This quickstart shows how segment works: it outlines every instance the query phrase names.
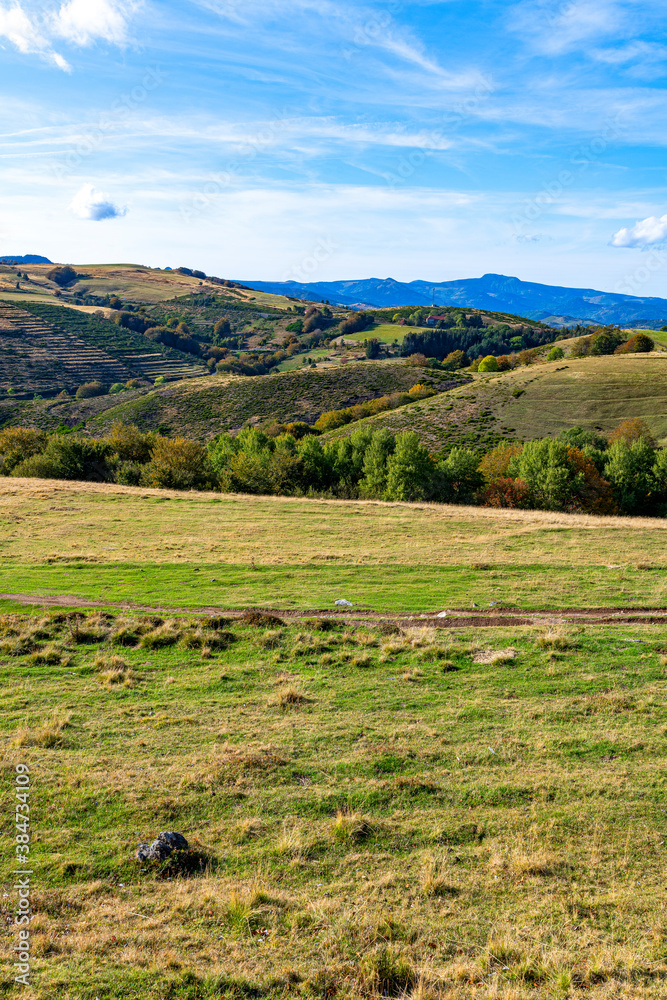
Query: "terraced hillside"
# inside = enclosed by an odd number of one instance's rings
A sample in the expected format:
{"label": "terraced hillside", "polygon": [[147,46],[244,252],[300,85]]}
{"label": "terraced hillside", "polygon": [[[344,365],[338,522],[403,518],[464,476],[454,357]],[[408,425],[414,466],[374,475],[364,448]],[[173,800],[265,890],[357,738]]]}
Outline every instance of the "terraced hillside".
{"label": "terraced hillside", "polygon": [[45,304],[30,303],[22,307],[0,301],[0,394],[7,394],[10,389],[15,396],[54,395],[64,389],[71,392],[84,382],[97,379],[107,384],[138,378],[146,382],[162,375],[175,380],[205,374],[206,368],[180,352],[152,344],[139,334],[67,308]]}
{"label": "terraced hillside", "polygon": [[0,303],[0,392],[7,393],[11,388],[16,395],[37,393],[44,394],[75,388],[83,382],[96,378],[109,383],[127,380],[136,376],[136,372],[119,359],[89,344],[82,339],[54,328],[43,320],[11,305]]}
{"label": "terraced hillside", "polygon": [[464,377],[406,366],[403,362],[378,362],[366,361],[337,367],[300,370],[254,377],[211,375],[201,379],[190,379],[147,390],[86,400],[61,401],[57,400],[29,401],[17,406],[9,401],[0,405],[0,422],[54,428],[61,424],[72,426],[84,423],[91,432],[98,434],[117,420],[136,423],[146,429],[160,428],[165,433],[184,435],[203,440],[223,431],[236,429],[248,424],[263,424],[273,420],[284,422],[299,420],[313,422],[323,412],[344,407],[398,391],[406,391],[418,383],[428,384],[441,392],[459,384]]}
{"label": "terraced hillside", "polygon": [[385,427],[394,433],[408,429],[416,431],[433,452],[461,443],[471,447],[492,446],[501,436],[523,440],[552,435],[577,425],[607,433],[625,419],[636,417],[644,419],[660,443],[667,443],[667,353],[645,355],[632,354],[574,359],[525,367],[494,375],[475,375],[473,381],[448,393],[365,419],[330,433],[331,438],[345,437],[357,426]]}

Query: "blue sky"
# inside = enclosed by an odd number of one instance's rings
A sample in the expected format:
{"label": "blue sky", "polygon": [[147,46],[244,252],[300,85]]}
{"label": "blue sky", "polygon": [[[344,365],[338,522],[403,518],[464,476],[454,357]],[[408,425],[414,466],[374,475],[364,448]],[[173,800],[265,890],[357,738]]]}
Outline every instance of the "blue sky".
{"label": "blue sky", "polygon": [[1,190],[0,253],[38,253],[71,262],[130,261],[158,266],[187,264],[224,277],[323,280],[358,277],[446,280],[494,271],[532,280],[667,297],[667,12],[661,0],[524,0],[347,2],[343,0],[64,0],[0,0]]}

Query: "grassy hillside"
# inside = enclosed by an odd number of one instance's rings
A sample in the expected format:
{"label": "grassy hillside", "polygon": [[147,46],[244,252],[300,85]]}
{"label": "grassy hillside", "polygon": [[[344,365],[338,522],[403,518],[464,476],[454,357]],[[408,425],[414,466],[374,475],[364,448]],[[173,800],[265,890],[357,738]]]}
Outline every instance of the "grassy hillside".
{"label": "grassy hillside", "polygon": [[[575,425],[607,433],[625,419],[639,417],[645,420],[658,440],[664,444],[667,440],[667,357],[663,354],[645,355],[614,355],[605,357],[574,359],[519,368],[495,375],[475,375],[473,381],[446,394],[366,419],[363,423],[374,428],[385,427],[394,432],[413,428],[434,452],[457,443],[469,446],[490,446],[500,437],[512,437],[523,440],[556,434]],[[358,423],[330,433],[329,437],[346,436]]]}
{"label": "grassy hillside", "polygon": [[397,362],[366,362],[335,367],[297,370],[254,377],[215,375],[175,382],[148,390],[128,392],[121,395],[69,401],[49,400],[0,405],[0,420],[50,429],[62,424],[73,426],[84,423],[91,433],[99,433],[117,420],[135,423],[146,429],[161,428],[166,432],[205,439],[223,431],[241,427],[247,423],[287,422],[298,420],[313,422],[322,412],[343,407],[398,391],[406,391],[419,382],[443,391],[460,382],[460,377],[445,372],[429,372]]}
{"label": "grassy hillside", "polygon": [[[664,566],[652,558],[667,523],[431,506],[232,497],[56,482],[0,480],[0,729],[5,777],[0,788],[2,833],[14,838],[16,766],[30,770],[32,904],[30,993],[34,1000],[225,1000],[406,999],[421,1000],[616,998],[665,1000],[667,968],[663,928],[666,689],[664,611],[643,616],[626,611],[633,604],[665,606]],[[140,865],[133,852],[163,829],[181,831],[192,848],[182,860]],[[500,601],[520,604],[524,614],[473,624],[469,617],[419,618],[423,613]],[[0,859],[7,947],[14,943],[15,858],[6,850]],[[276,608],[280,621],[258,623],[219,610],[255,605]],[[26,995],[6,962],[0,981],[10,1000]],[[328,614],[340,595],[355,602],[351,613]],[[74,604],[77,596],[101,605],[88,615]],[[622,619],[584,608],[622,606]],[[326,610],[292,619],[292,607]],[[363,604],[389,612],[363,618]]]}

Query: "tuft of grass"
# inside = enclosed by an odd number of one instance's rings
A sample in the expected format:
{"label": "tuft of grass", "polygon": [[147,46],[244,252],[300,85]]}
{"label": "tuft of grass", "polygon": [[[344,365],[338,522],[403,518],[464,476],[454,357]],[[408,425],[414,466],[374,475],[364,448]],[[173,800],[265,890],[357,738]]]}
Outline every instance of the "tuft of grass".
{"label": "tuft of grass", "polygon": [[93,664],[98,672],[98,679],[101,684],[110,689],[114,687],[133,687],[138,678],[134,671],[122,658],[115,655],[109,656],[98,653]]}
{"label": "tuft of grass", "polygon": [[310,701],[304,694],[295,687],[292,686],[278,693],[277,704],[284,710],[292,708],[297,708]]}
{"label": "tuft of grass", "polygon": [[390,946],[384,945],[364,956],[358,966],[359,985],[363,993],[376,997],[407,997],[411,995],[412,989],[417,982],[418,976],[415,970],[407,958],[394,950]]}
{"label": "tuft of grass", "polygon": [[357,843],[364,841],[377,832],[377,824],[367,817],[357,813],[339,810],[332,825],[332,835],[335,841],[346,843],[351,842]]}
{"label": "tuft of grass", "polygon": [[181,637],[181,632],[177,629],[169,625],[165,624],[142,635],[139,641],[139,646],[145,649],[156,650],[175,645]]}
{"label": "tuft of grass", "polygon": [[62,647],[54,643],[52,643],[42,648],[37,650],[30,655],[29,661],[34,664],[60,665],[65,667],[70,665],[72,661],[72,656],[65,651]]}
{"label": "tuft of grass", "polygon": [[366,654],[358,654],[360,655],[353,656],[350,660],[350,665],[356,668],[366,668],[372,665],[372,659],[370,655]]}
{"label": "tuft of grass", "polygon": [[55,709],[50,718],[45,721],[42,725],[35,728],[27,726],[21,726],[16,732],[12,744],[18,747],[38,747],[46,749],[53,749],[62,746],[64,742],[63,732],[69,726],[71,717],[70,713]]}
{"label": "tuft of grass", "polygon": [[577,648],[578,643],[574,637],[562,628],[554,627],[546,630],[537,640],[538,647],[542,649],[554,651],[565,651],[571,649]]}
{"label": "tuft of grass", "polygon": [[428,897],[452,897],[459,895],[459,890],[451,884],[451,880],[448,876],[448,870],[445,862],[433,857],[429,857],[423,867],[420,874],[419,885],[422,893]]}
{"label": "tuft of grass", "polygon": [[282,631],[278,629],[269,629],[257,638],[258,647],[265,649],[274,649],[280,646],[284,640],[284,635]]}

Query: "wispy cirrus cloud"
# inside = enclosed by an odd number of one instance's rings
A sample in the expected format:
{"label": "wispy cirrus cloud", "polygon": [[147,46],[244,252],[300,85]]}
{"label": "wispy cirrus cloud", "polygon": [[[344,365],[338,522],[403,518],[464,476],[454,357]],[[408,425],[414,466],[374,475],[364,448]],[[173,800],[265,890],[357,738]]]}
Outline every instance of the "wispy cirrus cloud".
{"label": "wispy cirrus cloud", "polygon": [[71,71],[71,65],[55,46],[62,42],[76,47],[87,47],[98,41],[104,41],[116,45],[127,44],[129,20],[138,7],[140,0],[67,0],[56,7],[42,2],[13,0],[0,3],[0,39],[4,38],[20,52],[26,55],[37,55],[50,64],[67,72]]}
{"label": "wispy cirrus cloud", "polygon": [[[490,75],[481,73],[473,67],[455,70],[443,66],[416,34],[408,26],[396,22],[386,5],[360,4],[343,0],[232,0],[189,0],[194,5],[218,15],[232,30],[236,27],[266,40],[273,49],[284,47],[285,51],[318,49],[324,46],[338,45],[341,65],[360,57],[360,65],[365,54],[375,53],[387,55],[419,70],[426,74],[429,86],[437,86],[446,90],[470,89],[480,85],[490,88]],[[295,23],[299,25],[298,33],[294,31]]]}
{"label": "wispy cirrus cloud", "polygon": [[544,54],[555,55],[574,51],[622,34],[626,27],[628,13],[625,5],[617,0],[567,0],[555,4],[550,0],[527,0],[512,7],[508,15],[510,31],[522,36]]}

